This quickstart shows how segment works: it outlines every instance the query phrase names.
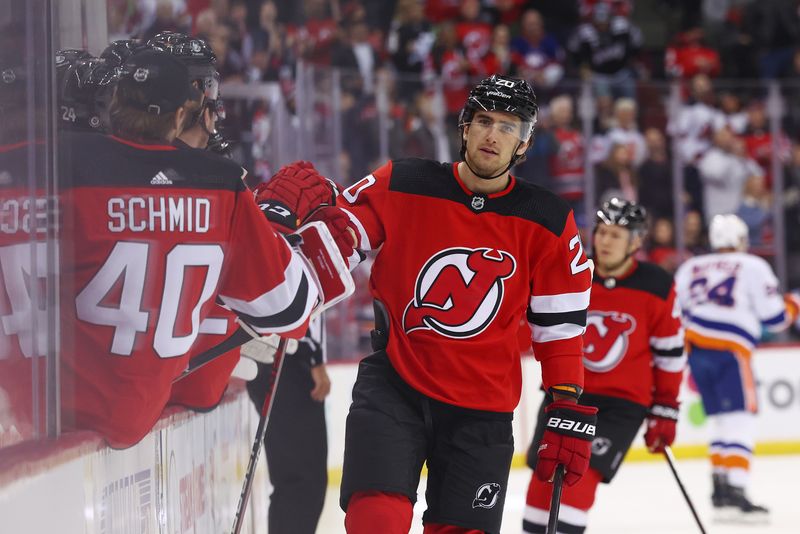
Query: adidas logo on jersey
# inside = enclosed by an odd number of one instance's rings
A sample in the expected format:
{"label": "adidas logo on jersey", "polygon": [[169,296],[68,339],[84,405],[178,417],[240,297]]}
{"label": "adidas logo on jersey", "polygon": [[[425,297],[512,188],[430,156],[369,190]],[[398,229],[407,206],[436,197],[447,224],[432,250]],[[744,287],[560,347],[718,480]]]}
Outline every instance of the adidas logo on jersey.
{"label": "adidas logo on jersey", "polygon": [[168,177],[162,172],[160,172],[151,179],[150,184],[153,185],[171,185],[173,184],[172,180]]}

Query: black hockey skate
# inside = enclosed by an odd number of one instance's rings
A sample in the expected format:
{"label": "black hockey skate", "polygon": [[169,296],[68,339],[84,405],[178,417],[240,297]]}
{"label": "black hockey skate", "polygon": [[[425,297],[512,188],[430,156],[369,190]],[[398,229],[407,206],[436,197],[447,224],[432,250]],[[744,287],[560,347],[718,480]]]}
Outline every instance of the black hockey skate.
{"label": "black hockey skate", "polygon": [[720,522],[746,524],[764,524],[769,522],[769,510],[764,506],[755,504],[749,500],[745,493],[744,488],[737,487],[726,484],[726,487],[722,489],[719,494],[715,485],[715,494],[717,494],[717,501],[712,494],[712,503],[715,509],[716,520]]}

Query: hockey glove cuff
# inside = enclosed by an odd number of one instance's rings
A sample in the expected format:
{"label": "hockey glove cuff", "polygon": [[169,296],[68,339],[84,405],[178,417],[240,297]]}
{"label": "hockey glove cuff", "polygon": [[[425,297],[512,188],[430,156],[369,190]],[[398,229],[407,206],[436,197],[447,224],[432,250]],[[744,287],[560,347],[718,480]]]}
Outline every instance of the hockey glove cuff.
{"label": "hockey glove cuff", "polygon": [[570,486],[575,484],[582,476],[588,468],[591,455],[591,445],[596,433],[597,407],[579,405],[569,401],[560,400],[552,402],[545,410],[546,418],[546,428],[540,443],[535,473],[539,479],[547,482],[552,480],[558,463],[565,466],[565,483]]}
{"label": "hockey glove cuff", "polygon": [[335,184],[318,173],[311,163],[304,161],[299,161],[282,167],[268,182],[259,185],[255,190],[255,199],[268,218],[279,231],[286,233],[293,231],[315,210],[321,206],[334,205],[337,189]]}
{"label": "hockey glove cuff", "polygon": [[343,258],[348,265],[350,271],[366,257],[360,249],[360,243],[358,230],[347,214],[339,208],[331,206],[321,207],[309,217],[308,222],[315,221],[321,221],[327,226]]}
{"label": "hockey glove cuff", "polygon": [[676,436],[676,428],[679,412],[678,405],[652,404],[647,420],[647,429],[644,437],[646,445],[649,451],[653,453],[663,452],[665,447],[672,445]]}

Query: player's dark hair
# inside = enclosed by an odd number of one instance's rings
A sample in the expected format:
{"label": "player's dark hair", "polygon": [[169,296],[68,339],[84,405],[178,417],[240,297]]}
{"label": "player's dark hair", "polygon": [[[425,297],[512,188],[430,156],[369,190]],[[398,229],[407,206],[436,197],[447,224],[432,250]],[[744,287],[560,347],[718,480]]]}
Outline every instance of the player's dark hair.
{"label": "player's dark hair", "polygon": [[[115,136],[134,141],[148,143],[170,141],[169,134],[175,127],[175,117],[177,110],[172,112],[160,114],[153,114],[139,108],[125,105],[125,102],[133,102],[146,101],[147,96],[141,89],[134,86],[118,85],[111,103],[109,112],[112,132]],[[187,100],[184,106],[187,118],[193,116],[201,106],[201,101]],[[186,124],[181,124],[181,128]]]}

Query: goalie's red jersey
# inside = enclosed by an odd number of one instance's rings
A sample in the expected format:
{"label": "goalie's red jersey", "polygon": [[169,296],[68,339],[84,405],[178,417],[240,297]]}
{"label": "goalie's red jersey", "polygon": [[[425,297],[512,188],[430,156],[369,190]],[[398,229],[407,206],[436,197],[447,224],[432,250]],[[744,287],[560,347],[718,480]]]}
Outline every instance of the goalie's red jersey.
{"label": "goalie's red jersey", "polygon": [[437,400],[467,408],[505,412],[512,411],[520,399],[521,367],[517,335],[521,319],[527,315],[532,330],[534,353],[542,365],[545,388],[558,384],[583,385],[582,342],[591,281],[591,266],[585,257],[571,209],[553,193],[512,178],[505,190],[487,196],[470,192],[457,175],[457,165],[412,159],[391,161],[343,192],[344,207],[359,228],[363,248],[379,250],[370,277],[371,294],[388,308],[390,326],[387,353],[397,372],[415,389]]}
{"label": "goalie's red jersey", "polygon": [[156,421],[170,394],[172,381],[184,368],[199,333],[224,333],[229,321],[208,317],[217,302],[229,308],[259,333],[275,333],[302,338],[318,294],[302,262],[291,250],[284,239],[275,234],[241,180],[241,168],[227,160],[199,150],[179,150],[171,146],[137,145],[120,139],[95,135],[65,135],[61,151],[62,165],[61,176],[67,185],[62,197],[62,355],[64,382],[62,401],[65,426],[99,430],[113,446],[127,446],[141,439]]}
{"label": "goalie's red jersey", "polygon": [[596,274],[593,285],[584,341],[586,376],[585,392],[626,399],[648,407],[654,402],[670,405],[676,401],[686,361],[680,309],[677,303],[672,276],[655,264],[634,262],[632,268],[622,277],[604,279]]}

